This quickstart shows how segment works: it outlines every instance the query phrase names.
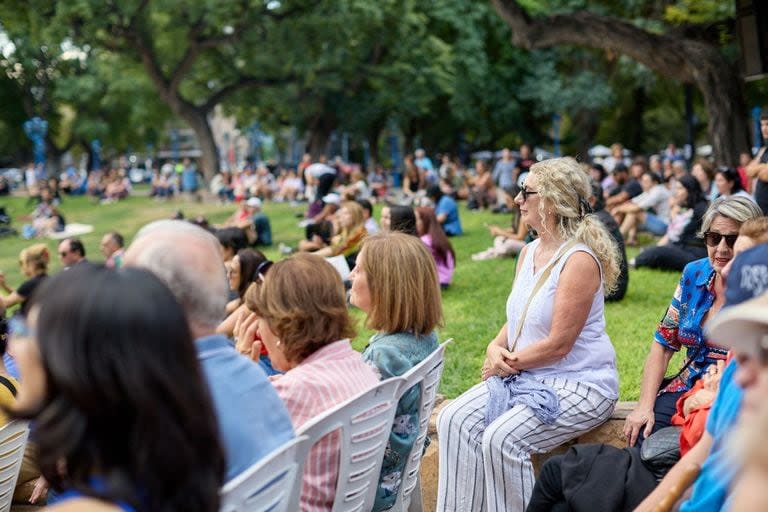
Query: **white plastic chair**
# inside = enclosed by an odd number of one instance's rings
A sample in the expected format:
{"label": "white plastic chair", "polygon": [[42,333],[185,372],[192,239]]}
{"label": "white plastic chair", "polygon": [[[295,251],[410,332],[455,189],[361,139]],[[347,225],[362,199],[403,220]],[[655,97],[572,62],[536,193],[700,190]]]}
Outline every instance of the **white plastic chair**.
{"label": "white plastic chair", "polygon": [[[339,430],[340,441],[339,475],[336,486],[336,491],[332,512],[369,512],[372,508],[384,455],[395,414],[399,389],[404,382],[403,378],[392,378],[381,382],[374,387],[344,402],[302,426],[296,434],[308,436],[310,447],[328,434]],[[295,511],[299,510],[299,493],[295,495],[288,510]]]}
{"label": "white plastic chair", "polygon": [[416,366],[401,376],[406,382],[400,389],[398,400],[415,385],[420,385],[421,391],[419,410],[419,432],[402,474],[402,479],[396,502],[390,510],[394,512],[422,512],[421,487],[419,473],[429,423],[434,406],[444,366],[444,353],[446,346],[454,340],[450,338],[440,345],[438,349]]}
{"label": "white plastic chair", "polygon": [[12,421],[0,429],[0,512],[6,512],[10,510],[14,491],[23,459],[27,439],[29,431],[27,422],[23,421]]}
{"label": "white plastic chair", "polygon": [[305,436],[298,436],[279,448],[278,448],[241,474],[226,483],[221,490],[220,512],[292,512],[289,506],[294,495],[300,494],[303,462],[309,449],[309,438]]}

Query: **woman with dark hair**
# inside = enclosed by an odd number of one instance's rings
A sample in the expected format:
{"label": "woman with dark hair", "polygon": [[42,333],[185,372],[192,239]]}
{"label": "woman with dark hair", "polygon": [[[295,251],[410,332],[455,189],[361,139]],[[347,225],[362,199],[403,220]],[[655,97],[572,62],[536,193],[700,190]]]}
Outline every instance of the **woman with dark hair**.
{"label": "woman with dark hair", "polygon": [[715,182],[715,169],[712,163],[708,160],[703,158],[698,158],[694,163],[691,169],[691,175],[696,178],[699,182],[706,199],[710,201],[714,200],[718,195],[718,191]]}
{"label": "woman with dark hair", "polygon": [[737,170],[729,167],[719,167],[715,173],[714,182],[720,197],[740,196],[748,198],[753,200],[752,196],[746,191],[742,185],[741,178]]}
{"label": "woman with dark hair", "polygon": [[184,312],[162,282],[148,271],[131,268],[116,270],[84,263],[46,281],[31,310],[26,332],[16,328],[10,345],[24,380],[14,407],[7,412],[14,418],[34,420],[40,468],[53,489],[63,492],[54,510],[103,511],[217,511],[219,503],[219,489],[224,477],[225,459],[219,442],[214,409],[202,375]]}
{"label": "woman with dark hair", "polygon": [[424,188],[424,180],[418,168],[415,164],[413,155],[409,154],[404,157],[404,165],[405,171],[403,179],[403,185],[402,189],[404,194],[409,197],[415,196],[418,192]]}
{"label": "woman with dark hair", "polygon": [[455,267],[455,253],[451,244],[438,221],[434,211],[431,207],[417,207],[415,211],[416,213],[417,231],[421,239],[431,251],[436,265],[440,286],[446,289],[451,283],[453,274]]}
{"label": "woman with dark hair", "polygon": [[418,236],[416,225],[416,219],[414,210],[411,206],[399,205],[384,206],[381,211],[381,226],[383,231],[387,232],[391,231],[400,232],[414,236]]}
{"label": "woman with dark hair", "polygon": [[225,262],[230,262],[240,250],[246,248],[248,243],[246,234],[242,229],[235,227],[228,227],[217,230],[214,234],[219,242],[222,256]]}
{"label": "woman with dark hair", "polygon": [[698,236],[703,216],[707,209],[708,203],[703,193],[698,180],[687,173],[677,180],[675,192],[672,196],[668,227],[666,233],[659,241],[656,246],[644,250],[633,260],[635,268],[646,267],[682,271],[688,263],[707,256],[707,252],[703,242]]}
{"label": "woman with dark hair", "polygon": [[226,305],[226,313],[229,315],[233,313],[242,305],[244,296],[247,289],[253,281],[256,275],[256,271],[260,264],[268,259],[259,250],[245,249],[240,249],[228,264],[227,272],[230,290],[238,295]]}

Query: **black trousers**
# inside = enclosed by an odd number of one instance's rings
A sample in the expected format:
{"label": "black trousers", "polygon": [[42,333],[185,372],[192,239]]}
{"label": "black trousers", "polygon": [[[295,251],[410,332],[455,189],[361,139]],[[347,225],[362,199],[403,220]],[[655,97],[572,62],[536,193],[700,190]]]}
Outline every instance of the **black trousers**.
{"label": "black trousers", "polygon": [[635,268],[645,267],[681,271],[688,263],[707,256],[706,248],[688,246],[684,245],[670,244],[671,245],[651,247],[641,251],[635,259]]}
{"label": "black trousers", "polygon": [[548,459],[542,467],[537,479],[526,512],[568,512],[569,508],[565,501],[563,493],[563,486],[561,469],[561,465],[564,455],[555,455]]}
{"label": "black trousers", "polygon": [[[563,492],[562,470],[561,466],[564,455],[555,455],[547,460],[541,469],[535,484],[527,512],[568,512],[569,508],[565,500]],[[675,412],[675,404],[683,392],[675,392],[673,393],[665,393],[657,398],[654,408],[655,421],[652,432],[671,425],[671,418]],[[635,449],[639,450],[643,440],[642,429]]]}

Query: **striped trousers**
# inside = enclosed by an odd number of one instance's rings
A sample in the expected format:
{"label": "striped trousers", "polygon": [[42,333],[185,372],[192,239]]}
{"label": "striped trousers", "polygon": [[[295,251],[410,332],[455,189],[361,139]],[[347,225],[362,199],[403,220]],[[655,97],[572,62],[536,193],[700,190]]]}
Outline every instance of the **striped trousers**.
{"label": "striped trousers", "polygon": [[534,474],[531,459],[532,453],[544,453],[606,421],[612,413],[616,400],[606,398],[597,391],[577,381],[558,378],[546,378],[541,381],[555,389],[560,401],[561,414],[554,424],[547,425],[538,420],[530,408],[524,405],[515,406],[485,428],[484,417],[488,394],[485,383],[478,384],[452,402],[442,410],[438,418],[439,464],[438,512],[482,512],[524,511],[530,498],[534,485]]}

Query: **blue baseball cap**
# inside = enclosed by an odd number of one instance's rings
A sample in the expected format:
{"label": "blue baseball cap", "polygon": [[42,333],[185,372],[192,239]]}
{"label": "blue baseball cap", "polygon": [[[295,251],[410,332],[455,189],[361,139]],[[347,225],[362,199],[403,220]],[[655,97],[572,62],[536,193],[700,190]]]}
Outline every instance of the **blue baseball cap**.
{"label": "blue baseball cap", "polygon": [[760,244],[736,256],[728,273],[726,281],[725,301],[724,308],[731,307],[756,297],[768,291],[768,244]]}

